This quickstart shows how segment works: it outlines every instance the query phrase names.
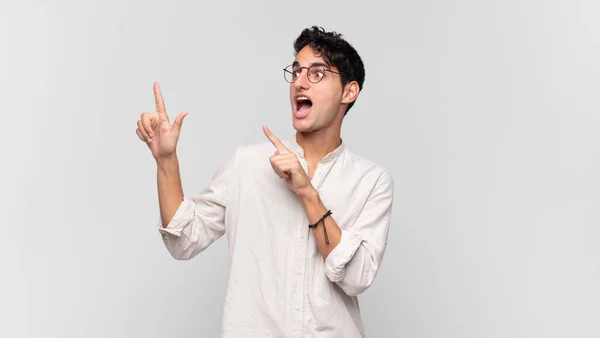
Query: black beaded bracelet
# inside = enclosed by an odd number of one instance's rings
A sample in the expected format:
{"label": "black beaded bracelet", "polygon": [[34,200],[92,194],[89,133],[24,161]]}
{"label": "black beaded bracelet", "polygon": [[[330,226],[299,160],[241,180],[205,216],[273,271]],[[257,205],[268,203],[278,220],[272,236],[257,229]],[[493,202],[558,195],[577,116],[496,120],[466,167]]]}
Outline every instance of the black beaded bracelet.
{"label": "black beaded bracelet", "polygon": [[324,219],[332,214],[331,210],[328,210],[318,221],[312,224],[309,224],[309,228],[311,228],[315,227],[319,225],[319,223],[323,223],[324,235],[326,243],[329,244],[328,236],[327,233],[326,228],[324,223]]}

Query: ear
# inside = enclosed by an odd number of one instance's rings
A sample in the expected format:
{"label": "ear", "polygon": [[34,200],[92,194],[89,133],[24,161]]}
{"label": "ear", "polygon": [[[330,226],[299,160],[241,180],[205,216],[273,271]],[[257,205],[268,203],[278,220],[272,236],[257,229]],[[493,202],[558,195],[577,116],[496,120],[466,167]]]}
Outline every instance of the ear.
{"label": "ear", "polygon": [[341,103],[345,103],[348,104],[355,101],[360,91],[358,83],[356,81],[352,81],[345,85],[345,87],[342,95],[342,99]]}

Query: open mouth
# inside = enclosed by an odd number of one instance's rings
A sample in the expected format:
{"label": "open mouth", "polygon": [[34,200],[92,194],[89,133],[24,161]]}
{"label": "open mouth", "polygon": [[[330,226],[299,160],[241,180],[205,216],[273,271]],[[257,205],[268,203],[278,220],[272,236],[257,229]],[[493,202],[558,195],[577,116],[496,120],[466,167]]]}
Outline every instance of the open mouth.
{"label": "open mouth", "polygon": [[296,117],[303,117],[307,115],[312,107],[312,101],[307,97],[303,96],[299,96],[296,100],[296,106],[295,113]]}

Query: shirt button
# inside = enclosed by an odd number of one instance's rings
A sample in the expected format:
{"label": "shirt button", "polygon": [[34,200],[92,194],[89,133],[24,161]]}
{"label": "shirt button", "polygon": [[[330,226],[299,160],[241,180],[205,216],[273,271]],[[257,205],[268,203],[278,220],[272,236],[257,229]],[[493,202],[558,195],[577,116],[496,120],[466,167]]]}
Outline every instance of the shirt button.
{"label": "shirt button", "polygon": [[300,306],[298,305],[296,305],[295,310],[298,311],[300,310]]}
{"label": "shirt button", "polygon": [[306,239],[306,234],[303,233],[301,236],[302,239]]}
{"label": "shirt button", "polygon": [[302,273],[301,269],[298,269],[297,272],[298,275],[301,275]]}

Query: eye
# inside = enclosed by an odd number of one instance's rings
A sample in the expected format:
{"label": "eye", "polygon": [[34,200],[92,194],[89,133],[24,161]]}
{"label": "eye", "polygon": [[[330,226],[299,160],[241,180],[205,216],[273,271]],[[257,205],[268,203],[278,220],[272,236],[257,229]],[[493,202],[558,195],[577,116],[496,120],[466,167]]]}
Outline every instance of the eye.
{"label": "eye", "polygon": [[319,66],[312,66],[309,70],[309,78],[311,82],[316,83],[321,81],[325,76],[325,71],[323,67]]}

